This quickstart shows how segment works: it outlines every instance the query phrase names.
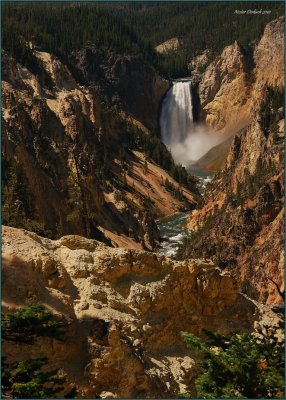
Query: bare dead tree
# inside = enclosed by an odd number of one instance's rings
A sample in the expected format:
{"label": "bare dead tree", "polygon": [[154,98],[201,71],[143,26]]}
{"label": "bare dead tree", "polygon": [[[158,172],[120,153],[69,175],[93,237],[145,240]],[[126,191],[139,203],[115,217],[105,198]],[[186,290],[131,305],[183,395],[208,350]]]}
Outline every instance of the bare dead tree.
{"label": "bare dead tree", "polygon": [[279,286],[272,278],[268,277],[266,278],[271,281],[275,286],[279,294],[283,300],[284,302],[285,298],[285,288],[282,292],[281,289],[280,290]]}

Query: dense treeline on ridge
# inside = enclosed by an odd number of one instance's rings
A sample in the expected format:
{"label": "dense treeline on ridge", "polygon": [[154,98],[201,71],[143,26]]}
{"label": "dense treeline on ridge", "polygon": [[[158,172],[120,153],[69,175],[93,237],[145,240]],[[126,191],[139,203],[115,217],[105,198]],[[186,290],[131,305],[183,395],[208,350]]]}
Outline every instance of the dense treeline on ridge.
{"label": "dense treeline on ridge", "polygon": [[[7,3],[3,5],[2,46],[5,50],[12,54],[20,61],[24,61],[36,69],[36,63],[25,44],[30,41],[37,45],[43,50],[50,51],[63,58],[69,58],[70,53],[91,43],[99,48],[112,49],[120,53],[133,54],[140,57],[147,63],[154,66],[161,74],[169,78],[183,77],[190,74],[186,66],[192,57],[207,48],[211,51],[211,57],[215,56],[227,45],[237,40],[244,45],[255,42],[261,35],[265,24],[279,15],[283,9],[283,2],[247,2],[247,7],[245,2],[161,2],[77,3],[46,3]],[[162,55],[156,53],[155,46],[175,36],[182,37],[182,48],[178,51]],[[241,10],[246,8],[252,10],[270,10],[270,14],[260,15],[235,15],[235,9]]]}
{"label": "dense treeline on ridge", "polygon": [[[117,3],[111,6],[105,3],[108,8],[115,14],[124,15],[137,33],[140,38],[148,39],[153,45],[157,45],[175,36],[180,36],[184,38],[186,43],[185,47],[194,53],[198,52],[208,47],[219,53],[223,47],[237,40],[245,45],[261,36],[266,23],[274,18],[283,11],[283,2],[264,2],[258,1],[246,2],[231,2],[227,1],[223,2],[217,2],[155,2],[121,3]],[[271,11],[270,14],[261,15],[257,18],[256,14],[243,14],[243,18],[238,17],[234,10],[259,10],[261,9]],[[159,25],[161,29],[156,29]]]}

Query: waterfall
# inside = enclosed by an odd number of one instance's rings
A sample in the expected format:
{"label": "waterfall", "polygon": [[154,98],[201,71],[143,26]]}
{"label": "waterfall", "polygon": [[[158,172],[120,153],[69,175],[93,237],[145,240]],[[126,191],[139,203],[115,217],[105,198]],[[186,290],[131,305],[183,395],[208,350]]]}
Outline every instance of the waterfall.
{"label": "waterfall", "polygon": [[160,118],[161,139],[168,146],[174,158],[175,162],[187,165],[197,160],[201,157],[211,148],[221,142],[222,139],[210,134],[205,125],[194,125],[193,116],[193,109],[191,91],[191,81],[180,81],[175,83],[168,92],[162,103]]}
{"label": "waterfall", "polygon": [[168,92],[163,102],[160,118],[160,124],[163,142],[172,148],[176,144],[184,142],[194,129],[192,106],[191,89],[191,82],[176,82]]}

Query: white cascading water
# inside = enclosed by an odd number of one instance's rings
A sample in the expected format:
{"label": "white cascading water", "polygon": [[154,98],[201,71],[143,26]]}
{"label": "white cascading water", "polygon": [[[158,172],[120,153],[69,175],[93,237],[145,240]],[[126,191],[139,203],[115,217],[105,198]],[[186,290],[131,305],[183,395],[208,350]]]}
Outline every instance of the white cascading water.
{"label": "white cascading water", "polygon": [[160,118],[160,122],[162,137],[164,143],[171,146],[176,143],[182,143],[194,129],[191,92],[191,82],[176,82],[168,92],[163,102],[161,115]]}
{"label": "white cascading water", "polygon": [[164,143],[169,147],[175,161],[186,165],[197,160],[205,154],[209,149],[217,144],[222,140],[208,134],[205,127],[201,126],[195,126],[193,119],[193,109],[191,91],[191,81],[179,82],[174,83],[172,87],[168,92],[162,104],[160,119],[161,136]]}

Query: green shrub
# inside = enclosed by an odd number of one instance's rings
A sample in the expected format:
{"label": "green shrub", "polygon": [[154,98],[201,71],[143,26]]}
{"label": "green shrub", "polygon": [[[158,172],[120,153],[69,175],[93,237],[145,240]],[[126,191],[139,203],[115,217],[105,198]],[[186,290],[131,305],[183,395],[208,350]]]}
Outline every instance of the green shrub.
{"label": "green shrub", "polygon": [[206,339],[203,340],[190,333],[182,332],[182,335],[188,347],[194,349],[197,353],[199,359],[198,366],[198,376],[196,380],[197,397],[203,398],[284,398],[284,344],[280,343],[274,332],[266,337],[252,335],[247,333],[241,334],[232,333],[226,336],[225,335],[206,332]]}
{"label": "green shrub", "polygon": [[59,392],[63,389],[62,385],[65,381],[65,377],[59,377],[59,372],[57,369],[53,370],[47,370],[48,358],[39,358],[35,359],[29,359],[24,361],[8,364],[4,358],[2,365],[2,393],[6,396],[10,398],[54,398],[55,394]]}
{"label": "green shrub", "polygon": [[35,336],[45,336],[60,339],[66,330],[63,322],[55,318],[55,316],[41,304],[36,304],[24,307],[19,311],[2,315],[2,334],[4,339],[28,343],[33,343]]}
{"label": "green shrub", "polygon": [[[64,377],[59,376],[59,370],[56,369],[52,370],[48,367],[48,359],[44,358],[28,359],[20,361],[7,363],[5,357],[2,358],[2,393],[9,398],[54,398],[54,395],[63,389],[62,385],[65,380]],[[19,343],[33,344],[35,337],[40,336],[47,336],[60,340],[66,331],[64,323],[57,318],[41,304],[35,304],[31,306],[26,306],[18,311],[2,315],[2,339]]]}

